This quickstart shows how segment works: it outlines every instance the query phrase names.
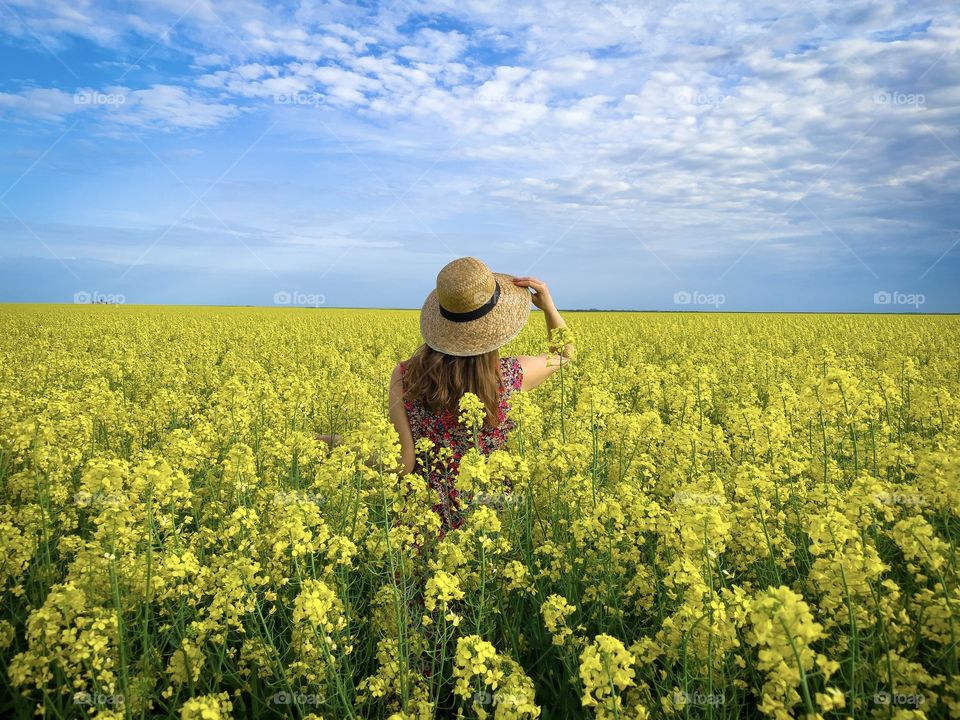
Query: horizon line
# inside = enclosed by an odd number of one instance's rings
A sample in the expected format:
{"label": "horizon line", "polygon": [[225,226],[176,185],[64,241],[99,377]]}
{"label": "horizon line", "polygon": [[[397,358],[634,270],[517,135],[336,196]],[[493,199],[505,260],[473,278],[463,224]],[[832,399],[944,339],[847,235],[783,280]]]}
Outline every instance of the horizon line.
{"label": "horizon line", "polygon": [[[701,314],[705,315],[740,314],[849,315],[914,316],[959,316],[960,311],[916,311],[814,310],[731,310],[709,309],[671,309],[667,310],[645,309],[557,308],[560,313],[624,313],[647,314]],[[82,303],[47,301],[0,301],[0,306],[26,306],[33,305],[79,307],[94,307],[209,308],[266,309],[294,309],[307,311],[326,310],[384,310],[410,312],[419,312],[421,308],[371,306],[286,305],[280,304],[202,304],[180,303]],[[530,312],[540,312],[539,308],[534,307]]]}

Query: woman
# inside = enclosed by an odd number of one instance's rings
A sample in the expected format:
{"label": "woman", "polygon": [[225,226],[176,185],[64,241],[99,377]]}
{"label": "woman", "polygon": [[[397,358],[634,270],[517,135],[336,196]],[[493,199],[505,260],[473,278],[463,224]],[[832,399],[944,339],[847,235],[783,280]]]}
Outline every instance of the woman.
{"label": "woman", "polygon": [[[519,335],[529,315],[531,302],[544,313],[548,338],[554,329],[566,327],[544,282],[535,278],[495,274],[481,261],[467,256],[449,263],[438,273],[436,289],[430,293],[421,310],[420,325],[424,343],[408,361],[401,362],[392,371],[388,412],[401,442],[401,473],[422,472],[442,500],[434,509],[441,515],[441,533],[462,525],[462,509],[455,482],[460,457],[476,443],[483,454],[502,448],[513,425],[506,417],[512,392],[533,390],[576,355],[572,343],[565,344],[559,356],[547,354],[499,358],[498,349]],[[477,396],[485,406],[486,419],[476,436],[458,421],[460,399],[467,391]],[[447,448],[450,457],[441,464],[416,455],[416,444],[423,438],[431,440],[434,449]],[[340,442],[340,436],[316,435],[330,446]]]}
{"label": "woman", "polygon": [[[482,261],[468,257],[449,262],[438,274],[436,287],[422,306],[420,324],[424,343],[408,361],[399,363],[392,373],[390,389],[390,418],[400,437],[403,473],[421,471],[441,498],[435,509],[441,516],[443,533],[463,524],[462,509],[455,482],[460,457],[475,444],[484,455],[503,447],[513,424],[506,418],[512,392],[534,389],[575,356],[573,344],[566,344],[559,356],[538,355],[500,358],[498,349],[519,335],[529,315],[531,300],[544,314],[548,338],[553,330],[565,326],[545,283],[535,278],[492,273]],[[467,391],[479,397],[486,412],[485,422],[476,434],[458,421],[458,402]],[[416,455],[417,443],[424,438],[431,440],[434,448],[449,448],[449,458],[440,463]]]}

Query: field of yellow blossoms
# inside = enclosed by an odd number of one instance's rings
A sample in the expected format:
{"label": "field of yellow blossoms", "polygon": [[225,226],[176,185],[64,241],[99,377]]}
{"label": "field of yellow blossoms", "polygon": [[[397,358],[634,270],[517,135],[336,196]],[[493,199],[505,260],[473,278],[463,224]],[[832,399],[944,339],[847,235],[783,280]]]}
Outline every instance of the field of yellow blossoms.
{"label": "field of yellow blossoms", "polygon": [[[419,344],[418,313],[403,311],[82,306],[4,306],[0,313],[0,546],[3,587],[0,632],[3,717],[358,718],[960,718],[960,561],[960,318],[889,316],[570,313],[578,359],[533,393],[516,395],[512,412],[517,425],[507,452],[464,457],[459,484],[474,495],[466,526],[438,540],[438,520],[423,480],[394,472],[397,439],[385,416],[390,371]],[[543,322],[537,313],[505,354],[545,352]],[[345,433],[346,444],[329,451],[314,434]],[[380,451],[376,468],[363,464],[371,451]]]}

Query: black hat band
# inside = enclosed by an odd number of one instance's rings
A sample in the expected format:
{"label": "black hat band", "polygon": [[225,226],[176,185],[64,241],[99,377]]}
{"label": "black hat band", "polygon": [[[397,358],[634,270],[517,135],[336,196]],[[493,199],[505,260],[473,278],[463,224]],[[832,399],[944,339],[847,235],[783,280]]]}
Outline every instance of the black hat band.
{"label": "black hat band", "polygon": [[495,282],[495,289],[491,297],[486,303],[471,311],[465,312],[453,312],[446,309],[440,303],[439,308],[441,316],[448,320],[455,322],[465,322],[478,319],[486,315],[497,305],[500,295],[500,287],[499,282]]}

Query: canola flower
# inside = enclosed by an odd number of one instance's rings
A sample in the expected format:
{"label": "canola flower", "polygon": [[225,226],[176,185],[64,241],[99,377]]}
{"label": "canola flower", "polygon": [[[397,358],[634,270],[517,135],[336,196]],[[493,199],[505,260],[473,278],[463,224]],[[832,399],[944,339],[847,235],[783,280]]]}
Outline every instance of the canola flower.
{"label": "canola flower", "polygon": [[635,684],[634,657],[617,638],[601,633],[580,655],[579,673],[585,689],[582,700],[584,707],[595,708],[595,717],[604,719],[621,717],[626,712],[620,695]]}
{"label": "canola flower", "polygon": [[[123,307],[9,306],[0,309],[6,332],[0,340],[0,543],[3,590],[0,629],[4,717],[107,718],[509,718],[912,719],[960,717],[960,587],[957,556],[960,519],[960,320],[954,317],[573,313],[567,330],[544,347],[537,328],[526,328],[503,354],[559,353],[576,332],[577,357],[534,393],[514,395],[508,447],[487,457],[472,449],[459,462],[465,524],[441,537],[436,495],[419,476],[398,474],[398,438],[386,418],[389,372],[419,344],[417,313],[401,311]],[[484,422],[484,407],[468,394],[455,411],[471,431]],[[418,453],[442,468],[451,460],[444,448],[421,443]],[[333,450],[315,440],[317,432],[344,436]]]}
{"label": "canola flower", "polygon": [[576,608],[572,606],[561,595],[553,594],[546,599],[541,607],[541,613],[546,630],[551,634],[553,645],[563,646],[568,638],[572,637],[573,631],[567,624],[567,618],[575,612]]}

